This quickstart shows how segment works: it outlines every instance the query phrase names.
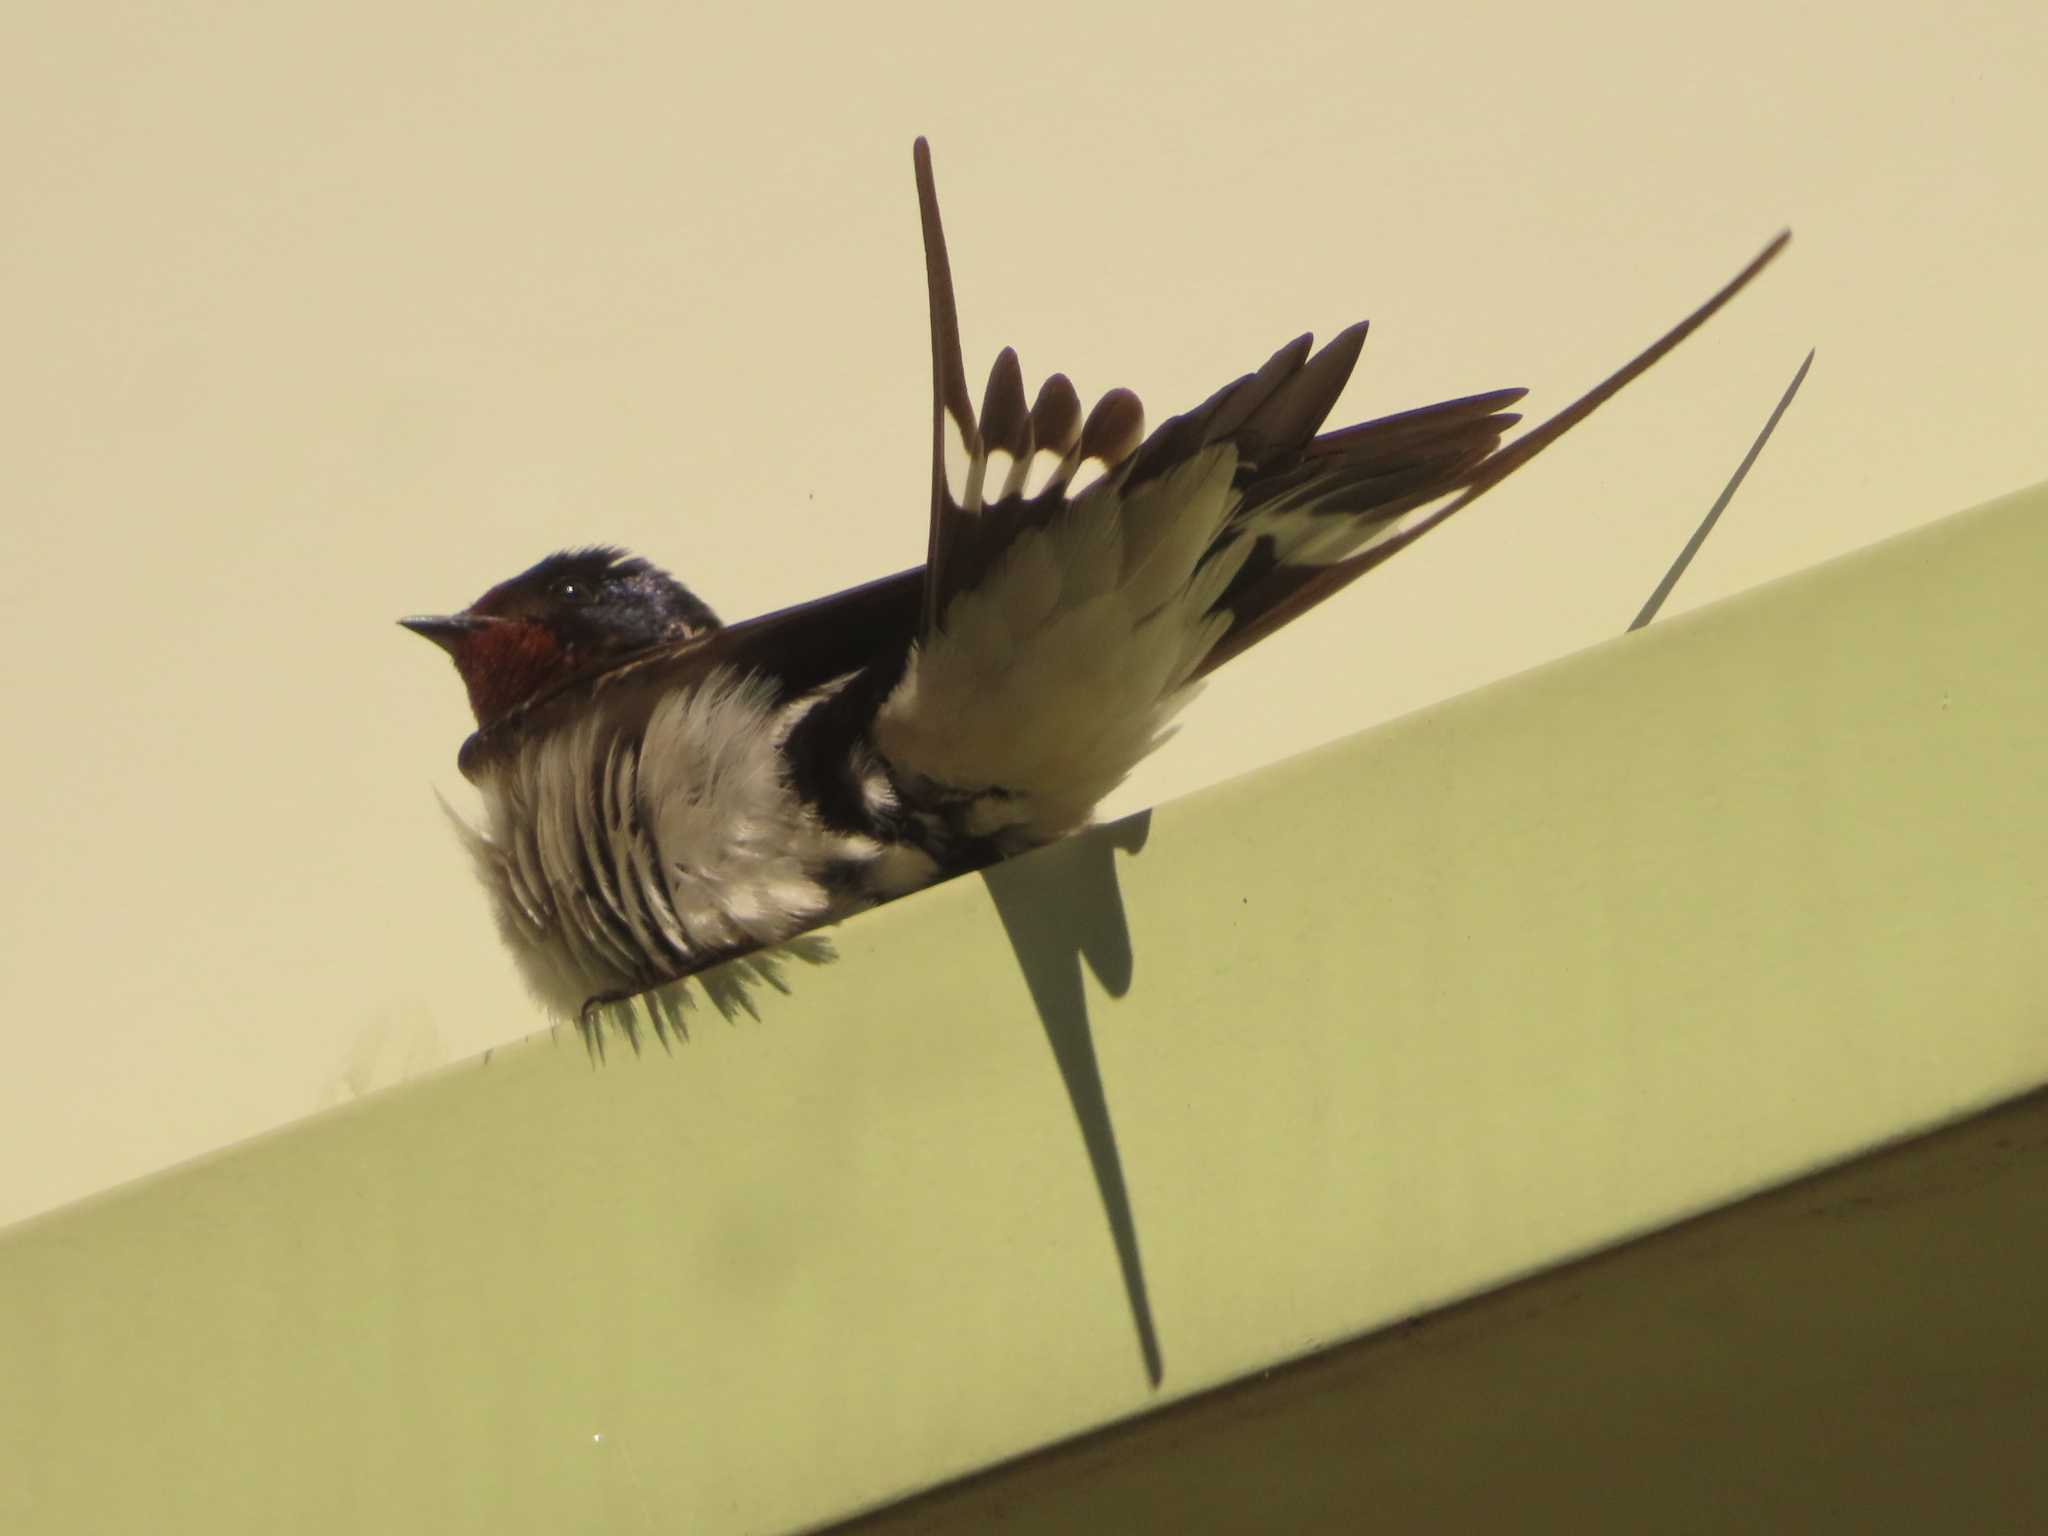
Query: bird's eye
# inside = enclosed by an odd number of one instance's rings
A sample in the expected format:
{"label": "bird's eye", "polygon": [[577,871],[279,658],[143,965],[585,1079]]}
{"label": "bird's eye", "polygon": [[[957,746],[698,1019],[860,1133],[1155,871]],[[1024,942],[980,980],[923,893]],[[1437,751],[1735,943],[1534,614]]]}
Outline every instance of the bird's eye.
{"label": "bird's eye", "polygon": [[559,601],[570,604],[582,604],[591,600],[595,595],[594,589],[590,584],[574,580],[563,580],[555,585],[554,594]]}

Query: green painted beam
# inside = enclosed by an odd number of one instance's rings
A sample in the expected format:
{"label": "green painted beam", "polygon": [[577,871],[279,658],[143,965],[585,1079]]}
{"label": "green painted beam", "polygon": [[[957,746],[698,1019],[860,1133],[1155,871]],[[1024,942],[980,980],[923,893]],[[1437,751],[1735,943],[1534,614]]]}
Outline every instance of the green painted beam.
{"label": "green painted beam", "polygon": [[543,1037],[0,1236],[0,1529],[25,1531],[780,1530],[821,1523],[1232,1380],[1699,1212],[2048,1082],[2048,960],[2043,953],[2048,622],[2048,489],[2034,490],[1361,736],[836,929],[837,959],[756,991],[757,1020],[700,1011],[690,1045],[592,1068],[572,1037]]}

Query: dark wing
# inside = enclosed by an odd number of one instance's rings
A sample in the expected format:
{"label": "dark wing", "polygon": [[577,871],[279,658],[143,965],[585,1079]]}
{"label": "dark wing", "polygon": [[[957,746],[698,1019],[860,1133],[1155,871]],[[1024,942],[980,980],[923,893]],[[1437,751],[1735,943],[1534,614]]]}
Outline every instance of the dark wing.
{"label": "dark wing", "polygon": [[781,699],[795,696],[878,659],[898,655],[915,634],[924,572],[916,567],[839,593],[764,615],[569,679],[532,699],[465,742],[458,760],[464,774],[471,775],[534,731],[544,731],[601,698],[622,724],[640,724],[662,694],[696,684],[719,668],[771,679]]}

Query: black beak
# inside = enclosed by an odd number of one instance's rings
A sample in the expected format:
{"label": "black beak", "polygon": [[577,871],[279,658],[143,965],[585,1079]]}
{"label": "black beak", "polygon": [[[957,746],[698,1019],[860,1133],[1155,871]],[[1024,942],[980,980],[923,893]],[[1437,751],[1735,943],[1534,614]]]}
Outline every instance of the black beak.
{"label": "black beak", "polygon": [[429,640],[452,654],[456,643],[465,636],[477,633],[498,622],[494,618],[457,614],[445,616],[412,616],[398,620],[401,626]]}

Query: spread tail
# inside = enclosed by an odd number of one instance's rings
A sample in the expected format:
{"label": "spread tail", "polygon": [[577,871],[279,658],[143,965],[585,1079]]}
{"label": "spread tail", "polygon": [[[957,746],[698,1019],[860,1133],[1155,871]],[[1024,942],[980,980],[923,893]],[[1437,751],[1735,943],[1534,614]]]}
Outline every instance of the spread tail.
{"label": "spread tail", "polygon": [[1503,444],[1521,389],[1494,390],[1327,432],[1320,430],[1357,363],[1367,326],[1354,324],[1317,351],[1303,335],[1193,409],[1144,434],[1142,405],[1130,390],[1110,390],[1084,415],[1072,384],[1054,373],[1029,405],[1015,352],[998,355],[977,414],[965,383],[954,297],[927,145],[920,138],[914,154],[927,266],[933,363],[933,451],[929,547],[919,636],[904,676],[877,716],[875,741],[894,769],[958,808],[953,833],[1006,853],[1071,831],[1157,742],[1200,678],[1417,540],[1529,461],[1685,338],[1745,286],[1787,243],[1782,234],[1720,291],[1618,371],[1542,424]]}

